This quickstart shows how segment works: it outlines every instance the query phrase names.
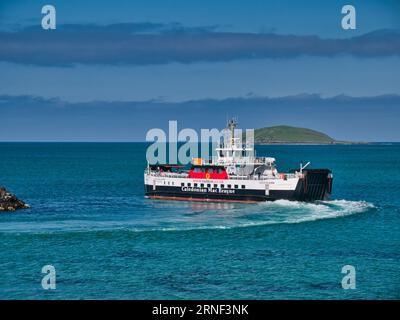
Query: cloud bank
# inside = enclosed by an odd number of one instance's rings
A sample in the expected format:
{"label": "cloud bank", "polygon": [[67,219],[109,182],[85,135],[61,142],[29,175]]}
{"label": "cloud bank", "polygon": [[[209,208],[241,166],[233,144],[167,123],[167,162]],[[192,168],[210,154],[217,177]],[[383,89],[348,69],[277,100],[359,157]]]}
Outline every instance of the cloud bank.
{"label": "cloud bank", "polygon": [[351,97],[343,95],[324,99],[318,95],[305,94],[277,98],[258,97],[232,98],[220,100],[211,99],[187,101],[178,103],[153,101],[69,103],[58,99],[47,99],[29,96],[0,96],[0,141],[144,141],[146,133],[151,128],[168,128],[168,120],[177,120],[179,129],[189,127],[198,130],[202,128],[220,128],[224,126],[227,117],[238,116],[240,128],[256,128],[281,124],[305,127],[322,131],[339,140],[374,141],[400,141],[400,132],[398,128],[398,119],[400,119],[400,95],[388,95],[372,97]]}
{"label": "cloud bank", "polygon": [[55,30],[43,30],[38,26],[25,28],[20,30],[0,32],[0,60],[14,63],[53,66],[57,66],[77,64],[95,64],[118,65],[123,64],[140,65],[163,64],[174,62],[183,63],[225,61],[241,59],[268,58],[290,58],[307,55],[312,56],[330,57],[344,54],[360,57],[378,57],[400,55],[400,32],[395,30],[380,30],[360,36],[346,39],[323,39],[316,36],[304,36],[257,33],[236,33],[218,32],[218,27],[214,26],[194,28],[183,27],[179,24],[128,23],[102,26],[98,25],[68,25],[60,26]]}

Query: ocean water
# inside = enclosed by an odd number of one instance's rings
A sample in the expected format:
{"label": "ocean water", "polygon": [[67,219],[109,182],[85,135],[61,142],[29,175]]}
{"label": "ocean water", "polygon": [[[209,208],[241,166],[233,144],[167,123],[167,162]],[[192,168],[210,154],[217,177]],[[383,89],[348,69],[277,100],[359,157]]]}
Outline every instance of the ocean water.
{"label": "ocean water", "polygon": [[[400,145],[300,146],[257,146],[257,155],[275,156],[281,171],[298,167],[299,162],[312,161],[313,167],[326,167],[333,170],[334,179],[333,200],[324,202],[310,203],[279,201],[271,203],[241,204],[151,200],[143,197],[143,175],[146,145],[139,143],[0,143],[0,183],[31,205],[32,209],[0,214],[0,299],[400,299]],[[56,270],[56,290],[44,290],[41,285],[43,265],[53,265]],[[353,265],[356,270],[356,289],[344,290],[341,285],[343,265]]]}

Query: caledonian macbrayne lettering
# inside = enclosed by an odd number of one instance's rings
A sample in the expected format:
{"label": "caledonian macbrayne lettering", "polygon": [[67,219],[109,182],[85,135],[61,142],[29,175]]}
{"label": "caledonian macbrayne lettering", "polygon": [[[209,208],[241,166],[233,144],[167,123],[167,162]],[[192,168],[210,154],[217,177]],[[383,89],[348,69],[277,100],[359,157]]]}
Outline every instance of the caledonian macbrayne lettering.
{"label": "caledonian macbrayne lettering", "polygon": [[213,193],[217,193],[234,194],[235,192],[235,190],[222,189],[214,188],[208,188],[190,187],[181,187],[181,190],[184,192],[196,192]]}

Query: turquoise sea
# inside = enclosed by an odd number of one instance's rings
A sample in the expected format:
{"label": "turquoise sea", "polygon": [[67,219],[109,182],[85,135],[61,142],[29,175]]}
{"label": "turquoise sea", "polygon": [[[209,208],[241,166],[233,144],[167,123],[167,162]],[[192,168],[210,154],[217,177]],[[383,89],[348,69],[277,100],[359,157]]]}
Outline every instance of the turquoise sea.
{"label": "turquoise sea", "polygon": [[[143,177],[146,143],[0,143],[0,183],[31,205],[32,209],[0,214],[0,299],[400,299],[400,144],[325,146],[257,146],[257,155],[276,156],[280,171],[297,168],[300,161],[312,161],[313,167],[326,167],[332,169],[334,177],[333,199],[327,202],[303,203],[285,201],[251,204],[221,204],[150,200],[143,197]],[[56,270],[56,290],[44,290],[41,285],[43,265],[53,265]],[[356,270],[356,289],[343,290],[341,285],[343,265],[353,265]]]}

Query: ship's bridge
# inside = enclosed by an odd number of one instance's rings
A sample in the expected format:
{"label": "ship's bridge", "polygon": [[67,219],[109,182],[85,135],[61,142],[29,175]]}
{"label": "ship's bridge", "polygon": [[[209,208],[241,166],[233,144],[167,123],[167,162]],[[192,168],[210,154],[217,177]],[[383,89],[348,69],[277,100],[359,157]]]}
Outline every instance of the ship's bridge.
{"label": "ship's bridge", "polygon": [[222,138],[219,147],[215,148],[216,156],[206,160],[201,158],[195,158],[193,162],[194,165],[199,165],[208,166],[212,165],[225,167],[229,175],[240,176],[249,176],[260,173],[265,174],[270,174],[272,175],[277,173],[275,162],[275,158],[269,157],[256,157],[253,143],[241,144],[242,137],[235,136],[235,128],[237,124],[235,120],[230,120]]}

